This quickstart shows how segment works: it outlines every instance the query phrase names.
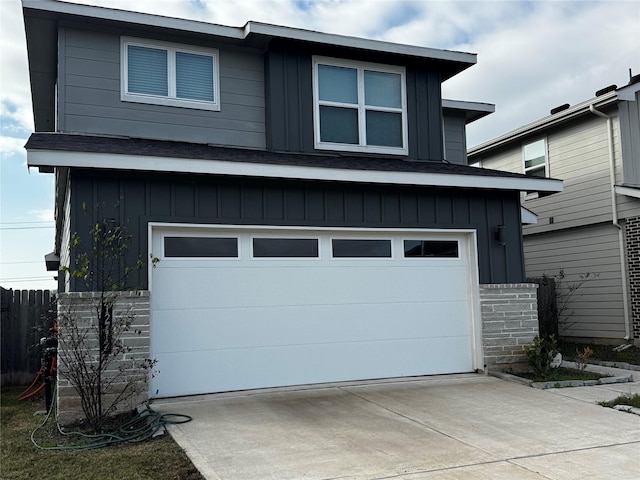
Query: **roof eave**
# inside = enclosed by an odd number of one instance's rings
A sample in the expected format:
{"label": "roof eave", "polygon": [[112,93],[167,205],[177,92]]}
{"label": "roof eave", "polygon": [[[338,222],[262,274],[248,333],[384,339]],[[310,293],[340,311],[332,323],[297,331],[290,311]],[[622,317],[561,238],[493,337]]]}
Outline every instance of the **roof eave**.
{"label": "roof eave", "polygon": [[465,123],[468,124],[495,112],[495,105],[493,104],[478,102],[463,101],[447,99],[442,99],[442,106],[443,110],[449,110],[460,111],[465,114]]}
{"label": "roof eave", "polygon": [[250,21],[241,27],[231,27],[204,22],[122,10],[63,2],[56,0],[22,0],[23,9],[39,10],[54,13],[80,16],[88,18],[121,22],[216,36],[238,40],[245,40],[251,35],[272,38],[280,38],[341,47],[392,54],[440,62],[443,66],[444,80],[477,63],[477,54],[471,53],[438,49],[339,35]]}
{"label": "roof eave", "polygon": [[617,92],[613,91],[608,93],[581,103],[553,115],[548,116],[526,125],[500,136],[469,149],[468,156],[471,163],[473,163],[473,157],[478,156],[516,141],[534,134],[539,133],[549,128],[587,114],[591,105],[597,108],[601,108],[616,103],[618,100]]}
{"label": "roof eave", "polygon": [[544,178],[457,174],[458,173],[427,173],[398,171],[364,170],[325,167],[270,164],[203,159],[186,159],[180,158],[102,153],[72,152],[59,150],[27,149],[27,163],[29,167],[61,167],[145,171],[236,176],[249,177],[346,182],[353,183],[387,184],[520,191],[538,191],[541,195],[562,192],[562,180]]}

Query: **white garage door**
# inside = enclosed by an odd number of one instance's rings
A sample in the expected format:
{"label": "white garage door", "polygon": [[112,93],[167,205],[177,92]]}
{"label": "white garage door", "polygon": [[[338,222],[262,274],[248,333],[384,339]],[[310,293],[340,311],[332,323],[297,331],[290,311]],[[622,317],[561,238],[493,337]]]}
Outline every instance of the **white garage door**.
{"label": "white garage door", "polygon": [[160,260],[151,271],[151,356],[157,360],[158,374],[151,380],[150,397],[163,397],[311,383],[465,372],[474,370],[473,289],[477,288],[468,235],[427,232],[369,231],[332,231],[153,227],[151,252]]}

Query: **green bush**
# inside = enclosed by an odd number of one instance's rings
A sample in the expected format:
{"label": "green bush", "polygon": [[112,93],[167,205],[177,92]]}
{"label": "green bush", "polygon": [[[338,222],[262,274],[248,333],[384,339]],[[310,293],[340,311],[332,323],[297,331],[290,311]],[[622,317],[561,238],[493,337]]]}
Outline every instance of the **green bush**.
{"label": "green bush", "polygon": [[552,362],[558,353],[557,341],[553,335],[546,337],[535,337],[532,343],[524,347],[528,362],[534,374],[538,377],[547,377],[551,368]]}

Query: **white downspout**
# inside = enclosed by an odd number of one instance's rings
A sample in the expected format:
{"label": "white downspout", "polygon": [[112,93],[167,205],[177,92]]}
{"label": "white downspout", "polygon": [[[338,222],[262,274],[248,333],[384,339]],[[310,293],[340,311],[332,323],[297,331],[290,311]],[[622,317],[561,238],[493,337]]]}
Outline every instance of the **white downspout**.
{"label": "white downspout", "polygon": [[619,223],[617,201],[615,189],[616,182],[615,173],[615,163],[613,137],[613,129],[611,117],[598,110],[597,111],[592,103],[589,107],[590,112],[598,116],[606,119],[607,125],[608,146],[609,166],[611,195],[612,209],[612,223],[617,228],[618,234],[620,264],[622,284],[623,306],[625,325],[625,335],[624,340],[629,340],[631,331],[630,322],[631,322],[628,304],[628,293],[627,270],[624,243],[623,229]]}

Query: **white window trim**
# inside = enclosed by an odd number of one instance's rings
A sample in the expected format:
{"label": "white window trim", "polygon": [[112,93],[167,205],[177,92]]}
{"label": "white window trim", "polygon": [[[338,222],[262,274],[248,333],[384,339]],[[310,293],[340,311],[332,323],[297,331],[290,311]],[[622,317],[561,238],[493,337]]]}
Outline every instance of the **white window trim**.
{"label": "white window trim", "polygon": [[[314,148],[320,150],[327,150],[408,155],[408,140],[406,86],[406,71],[404,67],[371,63],[319,56],[313,56],[313,96],[314,118]],[[355,109],[353,105],[334,102],[320,101],[318,85],[318,65],[336,66],[357,69],[358,73],[358,119],[360,144],[349,144],[322,142],[320,135],[320,105],[350,107]],[[364,101],[364,70],[389,73],[400,74],[401,78],[401,109],[381,107],[366,107]],[[394,112],[402,114],[402,147],[366,146],[366,110]]]}
{"label": "white window trim", "polygon": [[[545,156],[544,171],[545,173],[544,177],[531,177],[534,178],[550,178],[549,152],[548,149],[548,141],[546,137],[542,137],[522,144],[521,149],[521,156],[522,160],[523,172],[526,175],[530,171],[540,169],[543,167],[541,165],[527,168],[526,163],[524,152],[526,146],[540,141],[544,141],[544,152]],[[539,196],[538,192],[524,192],[524,196],[525,200],[530,200],[538,198]]]}
{"label": "white window trim", "polygon": [[[120,44],[121,101],[197,109],[219,111],[220,107],[219,51],[216,49],[151,40],[122,36]],[[129,45],[166,50],[168,54],[168,76],[169,96],[154,95],[128,92],[128,49]],[[175,56],[176,52],[190,53],[210,56],[213,60],[213,94],[214,102],[180,98],[176,97],[176,83]]]}

